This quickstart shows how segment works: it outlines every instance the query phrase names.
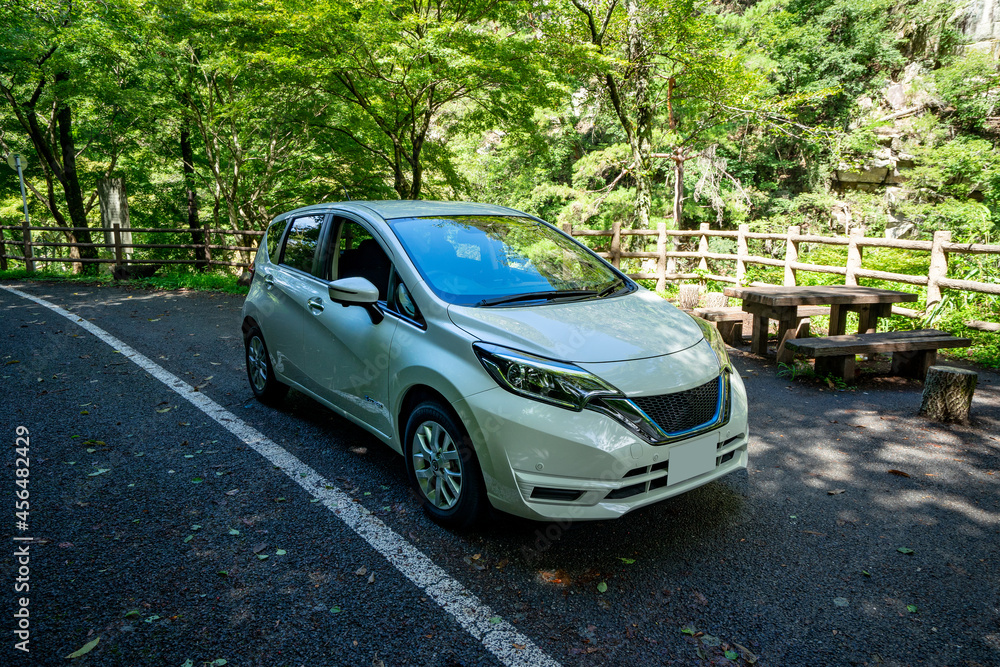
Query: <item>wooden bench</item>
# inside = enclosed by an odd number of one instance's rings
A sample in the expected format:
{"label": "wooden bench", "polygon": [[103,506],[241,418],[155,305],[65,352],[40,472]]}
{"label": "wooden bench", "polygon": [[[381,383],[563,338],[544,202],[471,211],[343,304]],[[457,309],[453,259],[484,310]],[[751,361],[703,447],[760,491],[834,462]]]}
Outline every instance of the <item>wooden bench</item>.
{"label": "wooden bench", "polygon": [[946,348],[969,347],[972,339],[956,337],[938,330],[929,329],[913,331],[868,333],[786,340],[785,344],[787,349],[815,359],[815,373],[820,376],[832,375],[847,381],[853,381],[855,372],[855,355],[892,352],[892,374],[923,380],[929,367],[935,363],[938,349]]}
{"label": "wooden bench", "polygon": [[[692,311],[694,315],[711,322],[715,323],[724,341],[733,348],[743,345],[743,334],[742,330],[744,318],[747,314],[741,307],[723,307],[721,308],[697,308]],[[796,335],[807,336],[809,332],[809,318],[818,315],[829,315],[831,309],[826,306],[799,306],[796,312],[798,323],[796,330]]]}

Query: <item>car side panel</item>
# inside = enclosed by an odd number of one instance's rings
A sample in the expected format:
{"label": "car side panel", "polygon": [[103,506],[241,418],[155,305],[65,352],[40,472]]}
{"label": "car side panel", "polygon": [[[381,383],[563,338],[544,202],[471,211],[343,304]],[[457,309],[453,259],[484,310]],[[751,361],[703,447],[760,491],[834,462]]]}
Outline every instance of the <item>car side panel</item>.
{"label": "car side panel", "polygon": [[390,347],[398,321],[391,316],[374,325],[365,307],[357,306],[344,306],[332,302],[324,285],[314,280],[309,286],[311,297],[323,304],[322,311],[312,306],[303,321],[303,352],[307,378],[305,384],[341,408],[348,414],[386,436],[391,436],[393,420],[388,408],[388,376]]}

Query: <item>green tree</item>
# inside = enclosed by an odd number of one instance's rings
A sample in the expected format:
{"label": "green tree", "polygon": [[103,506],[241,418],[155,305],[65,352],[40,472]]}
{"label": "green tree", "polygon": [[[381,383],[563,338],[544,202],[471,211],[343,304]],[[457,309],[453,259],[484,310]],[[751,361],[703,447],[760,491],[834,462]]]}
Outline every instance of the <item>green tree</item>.
{"label": "green tree", "polygon": [[[130,23],[135,17],[130,5],[89,2],[65,3],[54,0],[35,0],[22,3],[9,3],[0,8],[0,23],[8,26],[0,51],[0,91],[4,111],[0,124],[6,151],[9,143],[17,144],[16,136],[26,137],[45,178],[42,188],[29,181],[27,185],[58,226],[70,230],[64,232],[67,242],[85,244],[70,250],[71,258],[94,259],[97,255],[86,217],[97,201],[89,174],[81,173],[80,158],[88,155],[90,175],[110,175],[123,149],[121,142],[129,119],[122,117],[123,93],[132,83],[128,71]],[[97,271],[96,263],[77,264],[77,270]]]}
{"label": "green tree", "polygon": [[348,144],[389,170],[392,188],[400,199],[417,199],[424,193],[428,156],[452,186],[457,185],[445,141],[447,134],[459,127],[515,124],[530,121],[534,107],[549,98],[552,76],[543,69],[533,34],[522,24],[521,4],[488,0],[440,1],[424,0],[377,3],[329,0],[302,7],[288,2],[282,20],[288,27],[279,45],[288,70],[296,72],[302,85],[328,102],[321,124],[333,136],[326,140],[342,149]]}

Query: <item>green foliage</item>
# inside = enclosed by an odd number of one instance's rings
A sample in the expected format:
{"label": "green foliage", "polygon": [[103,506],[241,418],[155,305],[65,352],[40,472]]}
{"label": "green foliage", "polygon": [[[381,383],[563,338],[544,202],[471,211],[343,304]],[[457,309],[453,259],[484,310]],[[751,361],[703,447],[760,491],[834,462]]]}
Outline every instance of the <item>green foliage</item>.
{"label": "green foliage", "polygon": [[145,278],[117,281],[111,279],[109,275],[81,275],[68,272],[50,269],[37,270],[31,273],[21,269],[10,269],[5,271],[0,271],[0,280],[63,282],[100,285],[112,285],[128,289],[140,288],[145,289],[185,289],[203,291],[216,291],[234,294],[246,294],[249,288],[237,285],[237,277],[228,275],[195,273],[181,270],[175,270]]}
{"label": "green foliage", "polygon": [[933,80],[937,91],[945,102],[954,109],[951,116],[951,121],[964,128],[979,131],[986,129],[987,117],[998,115],[1000,108],[1000,63],[987,52],[972,51],[954,59],[951,63],[934,72]]}

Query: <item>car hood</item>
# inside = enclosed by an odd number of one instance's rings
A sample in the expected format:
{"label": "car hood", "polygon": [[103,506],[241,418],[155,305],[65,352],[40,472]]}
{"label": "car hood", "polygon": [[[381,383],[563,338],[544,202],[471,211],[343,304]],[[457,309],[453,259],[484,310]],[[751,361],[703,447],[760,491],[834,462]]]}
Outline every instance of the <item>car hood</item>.
{"label": "car hood", "polygon": [[517,307],[482,307],[450,306],[448,310],[452,322],[458,327],[484,341],[514,348],[537,355],[575,363],[595,363],[633,360],[672,354],[690,348],[703,339],[702,331],[692,318],[652,292],[641,289],[637,293],[610,298]]}

